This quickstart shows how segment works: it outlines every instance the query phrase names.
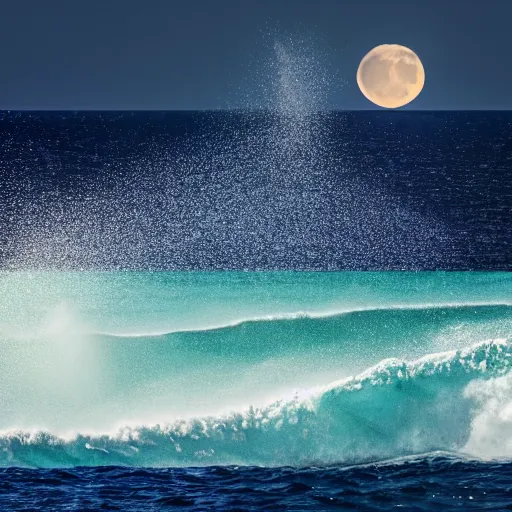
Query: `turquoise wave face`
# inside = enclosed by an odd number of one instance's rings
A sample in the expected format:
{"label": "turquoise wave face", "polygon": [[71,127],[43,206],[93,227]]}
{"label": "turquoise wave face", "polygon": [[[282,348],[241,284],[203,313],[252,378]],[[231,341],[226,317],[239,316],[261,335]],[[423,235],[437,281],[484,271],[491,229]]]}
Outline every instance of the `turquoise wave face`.
{"label": "turquoise wave face", "polygon": [[[394,359],[385,361],[358,376],[333,383],[323,388],[310,390],[264,407],[251,407],[245,412],[152,426],[126,427],[111,435],[78,435],[66,440],[46,432],[6,432],[0,439],[0,464],[38,466],[113,465],[162,466],[191,466],[216,464],[285,465],[303,465],[359,462],[441,450],[463,452],[470,448],[473,454],[484,457],[511,456],[512,417],[498,425],[487,408],[501,398],[500,406],[510,407],[512,392],[512,342],[503,340],[476,345],[469,349],[431,355],[410,363]],[[496,386],[502,390],[501,397],[492,389]],[[480,407],[475,411],[474,405],[480,401]]]}
{"label": "turquoise wave face", "polygon": [[327,463],[382,458],[434,450],[456,450],[484,457],[512,454],[512,389],[510,382],[512,315],[512,275],[504,273],[382,272],[299,273],[295,272],[141,273],[0,273],[0,407],[1,465],[135,464],[140,465],[251,464],[265,465]]}

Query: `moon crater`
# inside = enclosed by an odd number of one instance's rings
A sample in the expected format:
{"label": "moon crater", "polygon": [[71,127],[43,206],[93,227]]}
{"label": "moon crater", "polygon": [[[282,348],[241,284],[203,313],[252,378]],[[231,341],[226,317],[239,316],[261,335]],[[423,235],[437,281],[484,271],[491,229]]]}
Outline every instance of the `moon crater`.
{"label": "moon crater", "polygon": [[411,102],[417,97],[423,88],[425,80],[425,74],[423,66],[419,58],[413,51],[406,47],[394,44],[390,45],[386,44],[378,46],[372,50],[362,59],[357,72],[357,82],[364,96],[372,102],[382,107],[389,108],[398,108]]}

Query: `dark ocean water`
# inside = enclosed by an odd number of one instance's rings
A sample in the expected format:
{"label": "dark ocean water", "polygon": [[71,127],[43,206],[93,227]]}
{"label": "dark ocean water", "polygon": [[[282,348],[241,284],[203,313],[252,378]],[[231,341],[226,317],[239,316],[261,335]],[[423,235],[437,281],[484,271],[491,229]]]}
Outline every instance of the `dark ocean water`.
{"label": "dark ocean water", "polygon": [[353,467],[315,467],[300,469],[289,468],[227,467],[152,469],[112,467],[36,470],[12,468],[0,470],[0,506],[2,510],[31,511],[51,511],[58,510],[91,512],[103,510],[118,510],[128,512],[172,510],[244,512],[257,511],[305,511],[357,510],[378,512],[392,510],[415,511],[465,511],[474,510],[503,511],[512,510],[512,465],[508,463],[482,463],[439,454],[421,458]]}
{"label": "dark ocean water", "polygon": [[511,268],[512,140],[512,112],[335,112],[320,113],[279,111],[271,112],[155,112],[55,113],[5,112],[0,115],[0,263],[3,268],[156,269],[258,269],[262,270],[411,269],[506,270]]}
{"label": "dark ocean water", "polygon": [[512,269],[512,112],[309,112],[296,107],[266,112],[3,112],[0,116],[0,472],[0,510],[220,510],[512,510],[512,282],[507,271]]}

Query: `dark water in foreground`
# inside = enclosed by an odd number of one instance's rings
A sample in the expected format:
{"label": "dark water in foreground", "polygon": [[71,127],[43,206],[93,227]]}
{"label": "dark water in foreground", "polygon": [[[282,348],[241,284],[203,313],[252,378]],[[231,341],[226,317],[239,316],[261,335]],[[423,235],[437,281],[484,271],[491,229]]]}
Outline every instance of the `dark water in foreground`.
{"label": "dark water in foreground", "polygon": [[0,510],[33,511],[73,510],[78,511],[121,510],[126,512],[167,510],[228,511],[284,510],[293,511],[313,510],[317,511],[346,510],[379,511],[392,510],[415,511],[488,510],[499,511],[512,510],[512,463],[485,463],[460,459],[441,454],[425,457],[363,466],[296,469],[291,468],[223,467],[168,469],[154,469],[107,467],[44,470],[9,468],[0,473]]}

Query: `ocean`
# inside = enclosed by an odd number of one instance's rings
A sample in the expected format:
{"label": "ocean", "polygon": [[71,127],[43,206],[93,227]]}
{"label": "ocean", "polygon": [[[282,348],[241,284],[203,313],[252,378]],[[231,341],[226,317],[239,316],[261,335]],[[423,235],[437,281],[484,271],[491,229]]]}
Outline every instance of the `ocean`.
{"label": "ocean", "polygon": [[318,112],[303,108],[299,96],[289,93],[277,109],[209,112],[2,112],[0,122],[0,509],[20,511],[283,510],[512,510],[512,222],[512,114],[508,112]]}
{"label": "ocean", "polygon": [[328,112],[274,110],[270,111],[163,112],[0,112],[0,169],[1,173],[0,236],[0,269],[46,268],[74,270],[421,270],[509,270],[512,266],[510,215],[512,172],[512,112]]}

